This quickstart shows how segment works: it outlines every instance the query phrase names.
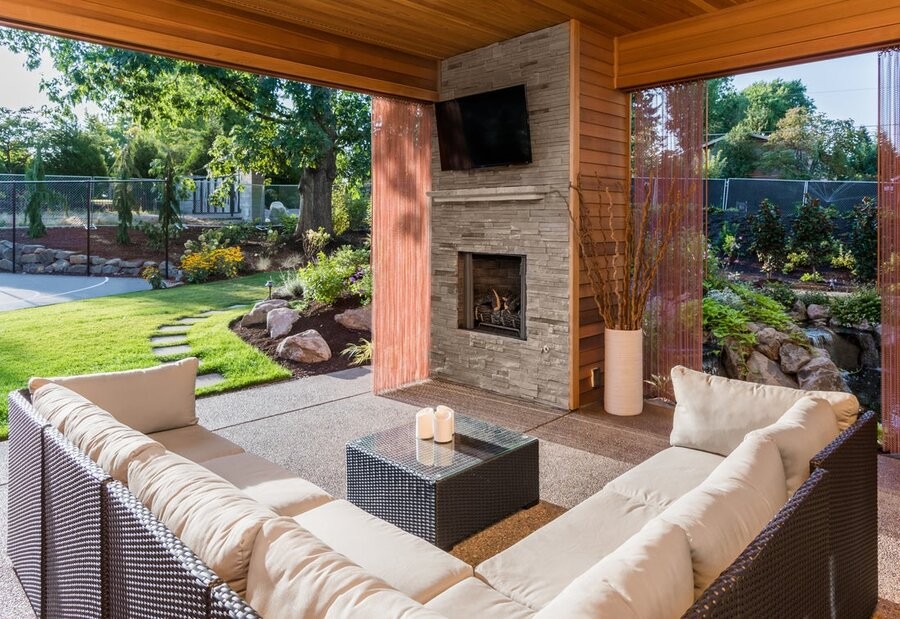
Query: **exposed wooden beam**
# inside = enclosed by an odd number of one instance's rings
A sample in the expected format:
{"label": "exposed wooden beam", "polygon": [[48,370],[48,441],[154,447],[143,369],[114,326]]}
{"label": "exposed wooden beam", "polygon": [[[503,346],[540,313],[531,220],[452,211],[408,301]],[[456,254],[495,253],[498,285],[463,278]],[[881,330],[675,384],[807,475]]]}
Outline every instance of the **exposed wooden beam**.
{"label": "exposed wooden beam", "polygon": [[852,52],[874,50],[900,41],[900,0],[758,0],[716,12],[621,36],[616,39],[616,87],[627,90],[648,87],[665,83],[730,74],[764,67],[781,66],[809,60],[840,56]]}
{"label": "exposed wooden beam", "polygon": [[182,0],[135,0],[125,3],[114,0],[17,0],[0,2],[0,24],[119,47],[154,53],[318,84],[379,94],[429,101],[437,100],[438,63],[434,60],[326,33],[236,9],[222,11],[220,6],[200,0],[189,2]]}

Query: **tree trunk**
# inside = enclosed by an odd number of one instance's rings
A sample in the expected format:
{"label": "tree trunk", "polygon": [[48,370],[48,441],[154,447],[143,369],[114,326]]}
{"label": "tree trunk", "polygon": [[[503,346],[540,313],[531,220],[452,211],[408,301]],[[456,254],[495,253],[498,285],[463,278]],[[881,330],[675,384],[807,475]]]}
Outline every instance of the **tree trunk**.
{"label": "tree trunk", "polygon": [[332,147],[324,153],[317,167],[309,167],[304,169],[300,179],[299,188],[302,202],[301,213],[295,236],[300,237],[308,230],[317,230],[323,227],[329,234],[333,234],[332,197],[332,191],[337,172],[336,167],[336,150]]}

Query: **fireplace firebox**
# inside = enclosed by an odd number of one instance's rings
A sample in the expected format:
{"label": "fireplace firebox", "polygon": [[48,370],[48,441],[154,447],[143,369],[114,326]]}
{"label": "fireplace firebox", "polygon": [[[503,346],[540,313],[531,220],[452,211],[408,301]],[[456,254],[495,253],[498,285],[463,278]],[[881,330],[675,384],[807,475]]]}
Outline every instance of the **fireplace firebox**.
{"label": "fireplace firebox", "polygon": [[526,340],[525,270],[526,261],[524,256],[459,252],[459,328],[486,332]]}

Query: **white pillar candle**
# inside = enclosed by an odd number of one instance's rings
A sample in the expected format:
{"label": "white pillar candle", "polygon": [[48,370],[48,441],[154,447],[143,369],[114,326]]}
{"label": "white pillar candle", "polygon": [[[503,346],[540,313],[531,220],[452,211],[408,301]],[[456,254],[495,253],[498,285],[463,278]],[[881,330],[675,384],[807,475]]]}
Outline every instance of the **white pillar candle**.
{"label": "white pillar candle", "polygon": [[429,440],[416,440],[416,458],[419,463],[425,466],[433,466],[435,458],[434,449],[435,451],[435,445],[433,441]]}
{"label": "white pillar candle", "polygon": [[449,413],[451,421],[451,431],[455,436],[455,413],[452,409],[448,407],[443,405],[436,406],[435,412],[437,413],[441,411],[445,411]]}
{"label": "white pillar candle", "polygon": [[434,413],[434,440],[439,443],[447,443],[453,439],[453,422],[452,411],[444,406]]}
{"label": "white pillar candle", "polygon": [[417,439],[431,439],[434,435],[434,420],[435,412],[433,408],[428,407],[417,412],[416,417],[416,435]]}

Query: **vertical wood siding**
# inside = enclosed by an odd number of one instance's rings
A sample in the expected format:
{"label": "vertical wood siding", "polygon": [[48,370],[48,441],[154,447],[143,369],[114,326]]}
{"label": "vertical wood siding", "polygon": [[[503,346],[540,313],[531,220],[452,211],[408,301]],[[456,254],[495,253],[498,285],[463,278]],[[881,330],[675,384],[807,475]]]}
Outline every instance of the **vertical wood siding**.
{"label": "vertical wood siding", "polygon": [[879,287],[882,297],[882,418],[885,449],[892,453],[900,453],[900,352],[897,341],[900,336],[900,181],[900,97],[900,50],[892,49],[879,53],[878,108],[878,183]]}
{"label": "vertical wood siding", "polygon": [[376,97],[372,102],[372,214],[373,316],[373,390],[379,393],[428,378],[429,362],[431,309],[430,276],[430,216],[428,192],[431,188],[431,144],[433,111],[430,105]]}

